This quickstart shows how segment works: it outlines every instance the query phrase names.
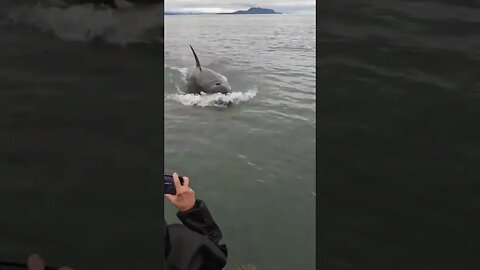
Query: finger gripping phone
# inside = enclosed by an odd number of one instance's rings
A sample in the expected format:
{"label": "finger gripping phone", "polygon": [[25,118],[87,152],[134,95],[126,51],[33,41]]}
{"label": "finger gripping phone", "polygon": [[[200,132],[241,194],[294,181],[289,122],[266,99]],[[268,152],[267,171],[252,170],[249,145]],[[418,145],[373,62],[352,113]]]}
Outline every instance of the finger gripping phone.
{"label": "finger gripping phone", "polygon": [[[168,194],[175,195],[176,193],[176,189],[173,177],[172,175],[164,175],[164,194]],[[181,178],[179,175],[179,179],[182,186],[184,182],[183,177],[182,176]]]}

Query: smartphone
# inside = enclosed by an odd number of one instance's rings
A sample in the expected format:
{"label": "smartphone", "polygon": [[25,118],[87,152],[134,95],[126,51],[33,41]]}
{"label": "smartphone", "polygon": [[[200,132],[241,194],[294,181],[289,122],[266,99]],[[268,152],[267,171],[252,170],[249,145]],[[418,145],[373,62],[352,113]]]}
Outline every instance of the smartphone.
{"label": "smartphone", "polygon": [[[175,195],[176,193],[176,189],[173,177],[172,175],[164,175],[164,194],[168,194]],[[183,185],[184,182],[183,177],[179,176],[180,183]]]}

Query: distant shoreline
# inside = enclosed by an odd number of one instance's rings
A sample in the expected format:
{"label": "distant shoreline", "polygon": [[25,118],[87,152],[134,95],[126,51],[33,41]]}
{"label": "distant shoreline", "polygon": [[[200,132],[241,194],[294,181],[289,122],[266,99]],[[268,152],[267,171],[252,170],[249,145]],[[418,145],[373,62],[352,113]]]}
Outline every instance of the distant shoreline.
{"label": "distant shoreline", "polygon": [[186,12],[165,12],[164,16],[165,15],[265,15],[274,14],[272,15],[283,14],[272,9],[262,8],[256,7],[252,7],[247,10],[238,10],[233,12],[227,13],[206,13]]}
{"label": "distant shoreline", "polygon": [[283,13],[275,14],[241,14],[223,13],[164,13],[165,16],[172,16],[191,15],[315,15],[313,14],[287,14]]}
{"label": "distant shoreline", "polygon": [[[248,15],[271,15],[272,17],[279,16],[315,16],[315,13],[283,13],[281,14],[227,14],[228,15],[246,15],[249,17]],[[163,14],[166,16],[204,16],[213,15],[217,16],[225,15],[225,14],[211,13],[176,13],[174,14],[168,13]]]}
{"label": "distant shoreline", "polygon": [[252,7],[247,10],[239,10],[234,12],[228,13],[218,13],[216,14],[223,15],[234,15],[255,14],[281,14],[281,13],[274,11],[276,10],[271,9],[256,7]]}

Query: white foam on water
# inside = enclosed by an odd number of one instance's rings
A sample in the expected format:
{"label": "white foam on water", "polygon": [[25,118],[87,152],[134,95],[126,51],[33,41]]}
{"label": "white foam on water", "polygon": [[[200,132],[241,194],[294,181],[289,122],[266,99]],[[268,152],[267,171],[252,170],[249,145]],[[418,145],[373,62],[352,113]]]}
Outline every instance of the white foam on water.
{"label": "white foam on water", "polygon": [[239,104],[247,101],[255,97],[257,93],[257,89],[253,89],[245,92],[233,92],[226,94],[217,93],[213,94],[207,94],[203,93],[199,94],[175,94],[167,95],[166,98],[168,100],[173,100],[187,106],[213,107],[225,107],[232,104]]}
{"label": "white foam on water", "polygon": [[186,82],[188,74],[188,68],[175,66],[171,66],[173,67],[169,67],[170,69],[179,71],[182,75],[182,79]]}

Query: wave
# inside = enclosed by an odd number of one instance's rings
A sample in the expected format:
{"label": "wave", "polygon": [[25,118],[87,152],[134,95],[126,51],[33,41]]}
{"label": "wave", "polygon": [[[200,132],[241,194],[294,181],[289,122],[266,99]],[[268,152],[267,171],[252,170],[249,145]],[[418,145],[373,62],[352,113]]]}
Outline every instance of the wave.
{"label": "wave", "polygon": [[[173,70],[177,71],[181,73],[181,76],[184,82],[186,82],[188,74],[188,68],[175,66],[170,67],[166,67],[165,65],[165,67],[170,69]],[[224,77],[223,74],[222,76]]]}
{"label": "wave", "polygon": [[75,5],[66,7],[56,6],[47,6],[43,4],[38,4],[34,5],[25,5],[12,8],[9,13],[8,18],[14,23],[30,25],[38,28],[42,31],[53,33],[57,37],[66,41],[74,41],[89,42],[95,40],[100,40],[104,42],[122,45],[126,45],[132,43],[144,43],[163,42],[163,9],[162,5],[153,5],[143,9],[126,7],[116,10],[105,8],[100,9],[91,4]]}
{"label": "wave", "polygon": [[192,105],[203,107],[218,107],[223,108],[229,106],[233,104],[238,104],[249,100],[255,97],[257,93],[257,89],[252,89],[245,92],[233,92],[226,94],[217,93],[213,94],[207,94],[203,93],[199,94],[179,94],[181,93],[167,95],[166,98],[168,100],[173,100],[187,106],[194,106]]}

